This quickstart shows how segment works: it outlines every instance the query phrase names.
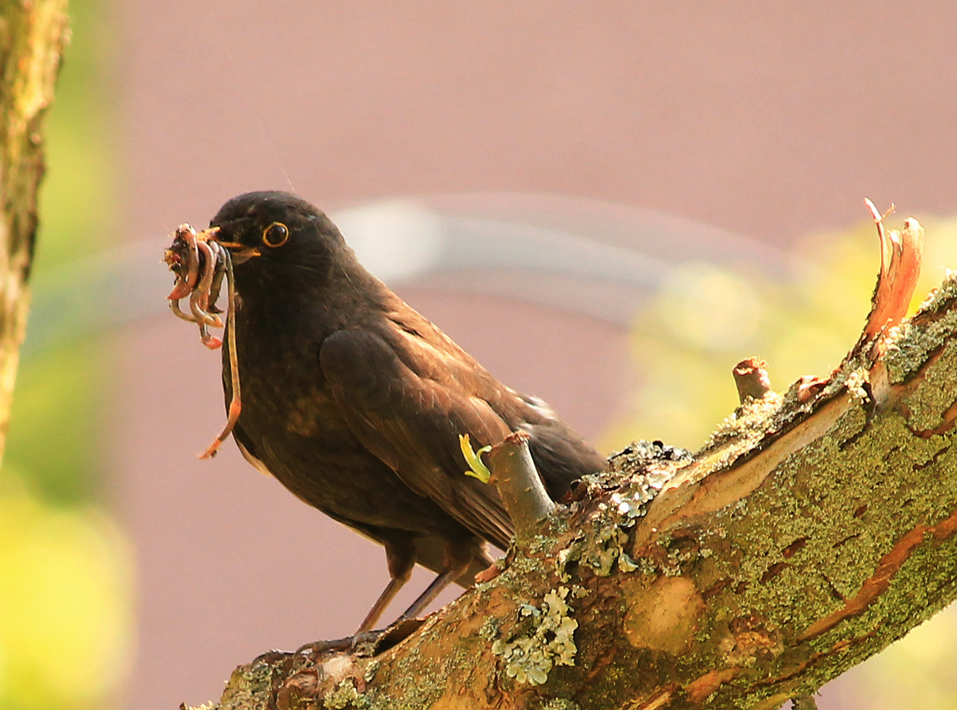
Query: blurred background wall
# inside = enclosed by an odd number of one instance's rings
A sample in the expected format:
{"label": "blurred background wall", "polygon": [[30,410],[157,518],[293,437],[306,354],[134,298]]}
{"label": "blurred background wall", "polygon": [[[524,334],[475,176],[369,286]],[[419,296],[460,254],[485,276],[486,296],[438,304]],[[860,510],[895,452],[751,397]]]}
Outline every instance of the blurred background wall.
{"label": "blurred background wall", "polygon": [[[801,374],[828,371],[853,341],[865,313],[879,254],[861,197],[921,218],[931,230],[927,286],[957,264],[957,131],[956,6],[948,2],[663,3],[597,2],[324,2],[73,0],[74,33],[51,122],[35,302],[0,491],[0,635],[0,706],[14,708],[170,708],[215,698],[233,666],[271,648],[350,634],[386,580],[383,551],[312,511],[247,465],[229,444],[213,463],[195,459],[224,421],[218,358],[201,347],[194,331],[164,311],[170,279],[159,260],[173,228],[185,220],[202,227],[226,198],[251,189],[290,189],[332,212],[370,265],[508,385],[543,397],[605,451],[643,437],[694,448],[736,401],[728,369],[753,351],[769,359],[778,389]],[[895,648],[825,688],[821,708],[955,707],[953,620],[947,613]],[[417,573],[404,598],[412,598],[428,579]]]}

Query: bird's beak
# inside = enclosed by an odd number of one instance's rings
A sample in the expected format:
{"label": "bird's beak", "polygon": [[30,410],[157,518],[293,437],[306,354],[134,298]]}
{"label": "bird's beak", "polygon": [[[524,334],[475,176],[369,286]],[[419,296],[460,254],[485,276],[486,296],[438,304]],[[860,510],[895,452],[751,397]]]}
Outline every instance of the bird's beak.
{"label": "bird's beak", "polygon": [[208,240],[215,241],[222,246],[230,250],[233,264],[240,264],[254,257],[259,257],[261,253],[257,247],[249,247],[239,242],[228,241],[220,237],[220,227],[211,227],[198,234],[200,238],[204,237]]}

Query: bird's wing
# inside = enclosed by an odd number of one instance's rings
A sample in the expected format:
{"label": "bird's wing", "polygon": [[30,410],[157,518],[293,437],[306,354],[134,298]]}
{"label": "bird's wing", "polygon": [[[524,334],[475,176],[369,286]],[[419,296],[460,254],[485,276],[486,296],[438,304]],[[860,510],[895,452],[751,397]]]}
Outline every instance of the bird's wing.
{"label": "bird's wing", "polygon": [[435,502],[466,527],[504,549],[513,533],[513,527],[495,488],[463,474],[467,467],[460,449],[459,434],[468,434],[476,447],[501,441],[509,432],[508,426],[483,399],[471,393],[457,377],[440,381],[417,371],[407,364],[409,352],[403,359],[383,336],[372,331],[356,329],[336,333],[325,340],[320,351],[322,370],[349,425],[363,445],[392,468],[411,489]]}

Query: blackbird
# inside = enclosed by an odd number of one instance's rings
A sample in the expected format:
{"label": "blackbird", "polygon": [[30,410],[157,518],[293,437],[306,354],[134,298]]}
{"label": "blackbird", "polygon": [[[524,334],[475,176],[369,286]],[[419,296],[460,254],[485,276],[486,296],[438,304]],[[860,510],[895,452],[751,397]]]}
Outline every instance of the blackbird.
{"label": "blackbird", "polygon": [[[551,498],[559,499],[579,476],[603,469],[604,459],[539,399],[522,395],[503,385],[458,345],[362,267],[330,218],[306,201],[285,192],[251,192],[228,200],[211,222],[216,241],[231,253],[236,291],[235,342],[241,393],[241,413],[232,432],[244,457],[257,468],[272,475],[301,500],[385,547],[390,581],[360,626],[360,632],[370,630],[419,562],[439,574],[401,618],[415,616],[453,580],[468,587],[474,573],[491,564],[487,542],[506,550],[514,529],[495,488],[467,476],[458,436],[467,433],[476,447],[496,444],[514,429],[528,432],[530,452]],[[227,408],[232,396],[229,341],[223,347],[223,379]]]}

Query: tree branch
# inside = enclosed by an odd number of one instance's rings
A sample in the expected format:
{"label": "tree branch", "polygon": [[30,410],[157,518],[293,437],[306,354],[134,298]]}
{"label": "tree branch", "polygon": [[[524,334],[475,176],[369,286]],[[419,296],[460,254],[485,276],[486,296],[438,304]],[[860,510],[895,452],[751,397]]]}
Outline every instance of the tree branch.
{"label": "tree branch", "polygon": [[37,222],[37,192],[43,173],[43,119],[53,99],[53,90],[67,33],[66,0],[35,0],[31,2],[3,0],[0,10],[0,178],[0,300],[0,460],[3,453],[21,344],[24,338],[29,300],[28,281],[33,254]]}
{"label": "tree branch", "polygon": [[[908,220],[904,234],[882,235],[882,245],[901,252],[885,262],[862,339],[829,377],[798,381],[782,397],[760,385],[761,397],[748,396],[692,460],[670,457],[657,446],[635,445],[612,457],[609,473],[584,478],[572,502],[556,507],[524,544],[512,548],[499,575],[478,584],[399,641],[381,644],[367,655],[333,650],[267,654],[234,672],[221,701],[221,708],[551,708],[677,709],[698,707],[772,710],[794,697],[806,704],[821,685],[890,644],[957,597],[957,451],[953,424],[957,418],[957,277],[949,277],[911,320],[900,322],[913,282],[919,224]],[[746,369],[751,382],[764,381],[756,359]]]}

